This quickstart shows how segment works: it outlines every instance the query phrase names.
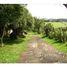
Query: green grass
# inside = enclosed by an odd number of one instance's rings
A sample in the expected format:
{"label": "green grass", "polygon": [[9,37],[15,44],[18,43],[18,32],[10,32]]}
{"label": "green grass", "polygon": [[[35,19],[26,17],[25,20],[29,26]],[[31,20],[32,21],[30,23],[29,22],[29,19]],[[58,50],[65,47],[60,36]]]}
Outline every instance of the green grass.
{"label": "green grass", "polygon": [[65,43],[57,42],[57,41],[53,39],[49,39],[48,37],[42,37],[42,36],[41,34],[42,39],[48,43],[50,45],[51,45],[59,51],[62,52],[67,53],[67,43]]}
{"label": "green grass", "polygon": [[0,47],[0,63],[13,63],[17,62],[17,61],[19,58],[21,53],[23,53],[26,49],[27,51],[27,44],[28,42],[31,38],[33,34],[34,33],[28,33],[26,37],[27,38],[19,38],[19,39],[9,43],[6,43],[4,47]]}
{"label": "green grass", "polygon": [[67,26],[67,22],[47,22],[52,24],[54,28],[65,27]]}
{"label": "green grass", "polygon": [[55,23],[51,23],[55,28],[64,27],[65,27],[65,24],[62,22],[53,22]]}

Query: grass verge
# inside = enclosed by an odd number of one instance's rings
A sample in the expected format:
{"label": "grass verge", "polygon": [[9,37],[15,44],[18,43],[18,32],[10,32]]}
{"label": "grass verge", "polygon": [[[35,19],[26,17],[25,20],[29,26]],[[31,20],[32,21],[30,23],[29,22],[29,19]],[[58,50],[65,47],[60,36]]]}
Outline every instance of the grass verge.
{"label": "grass verge", "polygon": [[0,47],[0,63],[15,63],[18,59],[21,53],[25,51],[26,49],[27,51],[27,44],[28,42],[31,38],[33,33],[28,33],[26,36],[26,38],[19,38],[19,39],[14,41],[14,42],[11,41],[10,43],[6,43],[4,47]]}
{"label": "grass verge", "polygon": [[57,41],[53,39],[49,39],[48,37],[43,37],[43,35],[41,35],[39,36],[43,38],[42,39],[48,43],[48,44],[53,46],[54,47],[59,51],[62,52],[67,53],[67,42],[65,43],[57,42]]}

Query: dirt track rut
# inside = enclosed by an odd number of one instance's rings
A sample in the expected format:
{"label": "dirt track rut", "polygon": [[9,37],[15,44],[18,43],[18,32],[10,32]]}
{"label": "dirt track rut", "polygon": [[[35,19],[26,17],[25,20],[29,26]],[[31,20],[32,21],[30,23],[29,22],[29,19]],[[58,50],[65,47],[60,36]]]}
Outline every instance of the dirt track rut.
{"label": "dirt track rut", "polygon": [[52,46],[45,42],[39,37],[35,35],[33,35],[32,39],[29,41],[28,46],[28,50],[22,54],[21,55],[18,61],[18,63],[67,63],[67,55],[61,52],[59,52]]}

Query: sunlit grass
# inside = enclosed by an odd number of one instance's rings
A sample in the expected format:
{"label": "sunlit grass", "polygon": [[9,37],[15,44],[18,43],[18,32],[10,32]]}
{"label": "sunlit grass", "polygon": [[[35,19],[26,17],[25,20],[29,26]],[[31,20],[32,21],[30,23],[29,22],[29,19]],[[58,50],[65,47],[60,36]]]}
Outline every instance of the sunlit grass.
{"label": "sunlit grass", "polygon": [[0,47],[0,63],[13,63],[17,62],[18,58],[19,58],[21,53],[23,53],[26,49],[27,51],[27,47],[28,45],[27,44],[29,40],[32,36],[33,33],[28,33],[26,36],[26,38],[20,38],[16,40],[12,43],[6,43],[4,47]]}
{"label": "sunlit grass", "polygon": [[[49,39],[48,37],[43,37],[42,39],[50,45],[51,45],[59,51],[62,52],[67,53],[67,42],[65,43],[57,42],[57,41],[53,39]],[[42,36],[42,35],[41,34],[41,36]]]}
{"label": "sunlit grass", "polygon": [[[67,25],[66,26],[67,23],[66,22],[62,23],[64,22],[53,22],[55,23],[51,23],[55,28],[64,27],[66,27]],[[65,24],[64,25],[64,23],[65,23]]]}
{"label": "sunlit grass", "polygon": [[[48,22],[49,23],[51,23],[52,24],[54,28],[65,27],[67,27],[67,22]],[[46,21],[46,25],[47,23]]]}

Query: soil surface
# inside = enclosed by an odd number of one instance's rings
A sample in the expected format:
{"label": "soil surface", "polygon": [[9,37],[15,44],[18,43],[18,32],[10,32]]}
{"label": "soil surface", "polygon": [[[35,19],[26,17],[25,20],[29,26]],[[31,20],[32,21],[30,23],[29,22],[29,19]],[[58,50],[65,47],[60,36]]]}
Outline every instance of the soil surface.
{"label": "soil surface", "polygon": [[65,54],[56,50],[53,46],[50,45],[46,42],[42,40],[43,39],[37,36],[38,35],[33,35],[32,39],[29,41],[28,46],[28,50],[20,55],[20,57],[18,61],[18,63],[67,63],[67,54]]}

